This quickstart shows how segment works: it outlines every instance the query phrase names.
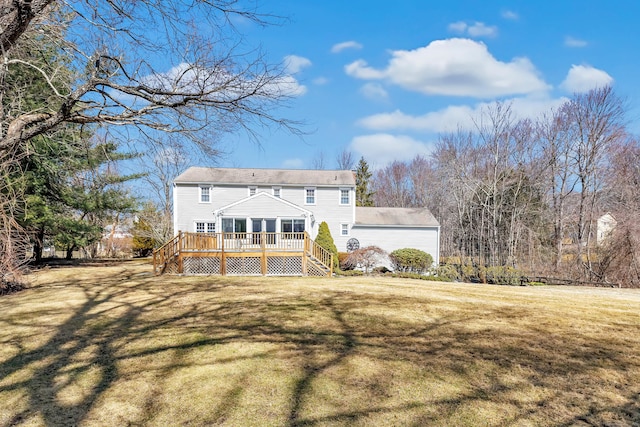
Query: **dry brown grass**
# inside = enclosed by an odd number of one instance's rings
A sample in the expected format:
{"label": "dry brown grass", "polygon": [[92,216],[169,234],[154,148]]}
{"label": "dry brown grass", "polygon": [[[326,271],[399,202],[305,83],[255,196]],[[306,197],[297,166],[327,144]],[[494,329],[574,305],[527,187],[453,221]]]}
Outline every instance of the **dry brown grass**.
{"label": "dry brown grass", "polygon": [[0,298],[0,425],[265,425],[288,426],[361,425],[436,426],[585,425],[640,426],[640,290],[542,287],[530,288],[438,283],[380,278],[317,279],[313,278],[152,277],[150,267],[136,262],[108,267],[67,267],[36,273],[30,290]]}

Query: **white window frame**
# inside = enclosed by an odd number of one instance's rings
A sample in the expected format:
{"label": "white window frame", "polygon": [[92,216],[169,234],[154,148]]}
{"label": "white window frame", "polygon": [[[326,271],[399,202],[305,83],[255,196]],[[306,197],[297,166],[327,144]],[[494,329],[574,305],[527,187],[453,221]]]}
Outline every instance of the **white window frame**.
{"label": "white window frame", "polygon": [[282,196],[282,188],[280,187],[272,187],[272,194],[274,197],[281,198]]}
{"label": "white window frame", "polygon": [[[215,222],[204,220],[198,220],[194,222],[194,231],[197,233],[215,233],[215,230],[216,226]],[[201,223],[202,227],[200,231],[198,226],[199,226]]]}
{"label": "white window frame", "polygon": [[249,186],[248,188],[248,192],[249,196],[255,196],[253,195],[257,194],[257,186]]}
{"label": "white window frame", "polygon": [[[294,238],[299,237],[300,233],[304,233],[306,230],[306,222],[304,219],[296,218],[282,218],[280,221],[280,231],[283,235],[283,239],[290,239],[292,235]],[[283,228],[284,223],[290,223],[291,227],[291,231],[284,231]],[[296,231],[296,225],[302,225],[303,231]]]}
{"label": "white window frame", "polygon": [[348,223],[341,223],[340,226],[340,235],[343,236],[349,236],[350,234],[350,228]]}
{"label": "white window frame", "polygon": [[[339,191],[339,205],[344,206],[348,206],[351,204],[350,189],[346,188],[340,188]],[[346,191],[347,197],[347,201],[345,204],[343,201],[343,192],[345,192]]]}
{"label": "white window frame", "polygon": [[[211,203],[212,195],[212,187],[208,185],[200,185],[199,188],[199,203],[206,203],[210,204]],[[206,194],[207,200],[203,200],[203,198]]]}
{"label": "white window frame", "polygon": [[[316,187],[305,187],[304,192],[304,199],[305,205],[316,205],[317,195]],[[309,202],[309,191],[312,191],[312,198],[313,198],[312,202]]]}

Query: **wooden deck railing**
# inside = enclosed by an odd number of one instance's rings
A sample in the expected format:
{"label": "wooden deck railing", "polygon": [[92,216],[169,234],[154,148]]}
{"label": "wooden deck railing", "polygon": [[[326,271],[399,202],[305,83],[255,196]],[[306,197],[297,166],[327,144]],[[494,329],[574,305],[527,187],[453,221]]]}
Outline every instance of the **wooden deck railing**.
{"label": "wooden deck railing", "polygon": [[153,264],[154,274],[160,274],[164,273],[166,268],[169,264],[180,252],[180,246],[182,239],[182,234],[181,232],[162,246],[153,252]]}
{"label": "wooden deck railing", "polygon": [[[314,262],[319,262],[329,269],[329,275],[332,274],[333,255],[311,239],[307,232],[273,233],[260,232],[256,233],[243,232],[239,233],[207,233],[179,232],[176,236],[153,253],[154,274],[163,274],[171,262],[181,263],[182,257],[202,253],[214,254],[219,252],[223,258],[226,253],[251,252],[259,252],[272,255],[290,253],[299,253],[307,257],[311,257]],[[180,273],[181,269],[179,265],[177,268]]]}
{"label": "wooden deck railing", "polygon": [[320,261],[323,265],[330,269],[329,275],[333,275],[333,254],[318,244],[308,236],[305,231],[305,235],[308,237],[305,240],[305,253]]}

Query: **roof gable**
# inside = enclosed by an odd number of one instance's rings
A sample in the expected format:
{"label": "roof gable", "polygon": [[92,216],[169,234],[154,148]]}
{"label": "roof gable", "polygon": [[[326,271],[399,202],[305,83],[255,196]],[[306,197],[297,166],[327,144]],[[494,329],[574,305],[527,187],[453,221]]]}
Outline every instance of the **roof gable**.
{"label": "roof gable", "polygon": [[190,184],[201,183],[222,184],[257,185],[286,185],[309,186],[355,186],[355,176],[353,172],[348,170],[298,170],[278,169],[220,168],[190,167],[173,181],[177,184]]}
{"label": "roof gable", "polygon": [[235,214],[248,213],[254,213],[257,215],[267,215],[271,212],[277,212],[277,216],[296,216],[300,215],[309,216],[313,215],[310,211],[288,201],[271,195],[265,192],[260,192],[256,194],[222,207],[214,211],[214,215],[226,215],[231,216]]}

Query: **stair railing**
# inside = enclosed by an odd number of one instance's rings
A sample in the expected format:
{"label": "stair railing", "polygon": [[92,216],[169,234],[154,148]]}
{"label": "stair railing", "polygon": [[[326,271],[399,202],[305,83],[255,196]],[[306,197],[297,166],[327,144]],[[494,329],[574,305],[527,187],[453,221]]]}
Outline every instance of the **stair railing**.
{"label": "stair railing", "polygon": [[321,246],[316,243],[313,239],[312,240],[306,231],[305,233],[305,254],[315,259],[323,264],[328,270],[328,276],[332,276],[333,272],[333,254]]}
{"label": "stair railing", "polygon": [[179,253],[183,234],[180,230],[178,234],[159,248],[153,251],[153,270],[155,275],[162,274],[170,261],[172,261]]}

